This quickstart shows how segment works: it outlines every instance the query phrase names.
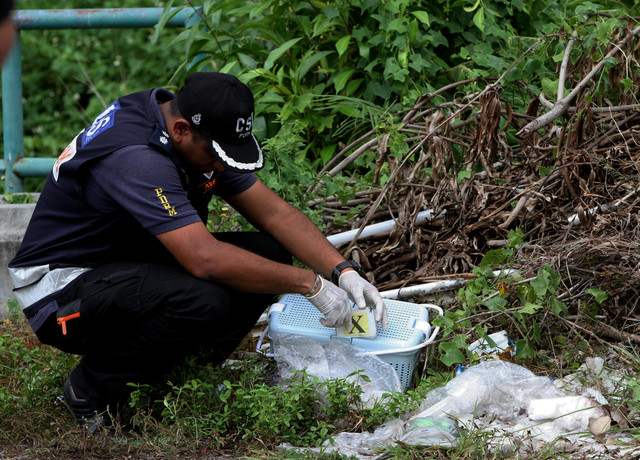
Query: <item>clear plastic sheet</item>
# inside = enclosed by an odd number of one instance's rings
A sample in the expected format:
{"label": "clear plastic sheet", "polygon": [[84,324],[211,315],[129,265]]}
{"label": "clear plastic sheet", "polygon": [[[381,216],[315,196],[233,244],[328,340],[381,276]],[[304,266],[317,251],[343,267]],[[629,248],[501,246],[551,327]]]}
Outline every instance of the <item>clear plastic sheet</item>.
{"label": "clear plastic sheet", "polygon": [[[394,368],[374,355],[359,355],[363,350],[352,345],[347,341],[335,339],[322,343],[309,337],[291,334],[277,334],[271,338],[275,359],[278,365],[280,376],[283,382],[291,378],[292,372],[306,369],[307,374],[323,379],[345,379],[358,382],[363,391],[361,398],[364,404],[371,407],[385,393],[402,391],[401,382]],[[367,376],[367,380],[363,379],[361,375]],[[360,370],[362,374],[354,374]]]}
{"label": "clear plastic sheet", "polygon": [[436,415],[427,417],[414,417],[404,425],[400,439],[403,442],[410,445],[435,445],[443,447],[454,447],[457,443],[457,439],[460,435],[458,421],[452,418],[444,415]]}

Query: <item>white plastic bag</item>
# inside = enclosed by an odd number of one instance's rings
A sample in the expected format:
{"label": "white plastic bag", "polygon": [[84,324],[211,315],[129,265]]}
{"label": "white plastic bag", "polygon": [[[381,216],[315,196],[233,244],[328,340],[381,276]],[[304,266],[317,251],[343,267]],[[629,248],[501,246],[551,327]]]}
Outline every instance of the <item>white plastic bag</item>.
{"label": "white plastic bag", "polygon": [[490,360],[478,364],[469,368],[447,383],[445,387],[430,392],[421,405],[417,417],[426,417],[434,415],[445,414],[458,418],[471,415],[481,416],[485,413],[495,415],[498,419],[511,423],[524,421],[529,403],[531,399],[563,397],[567,395],[555,387],[549,378],[537,376],[524,367],[509,362],[498,360]]}

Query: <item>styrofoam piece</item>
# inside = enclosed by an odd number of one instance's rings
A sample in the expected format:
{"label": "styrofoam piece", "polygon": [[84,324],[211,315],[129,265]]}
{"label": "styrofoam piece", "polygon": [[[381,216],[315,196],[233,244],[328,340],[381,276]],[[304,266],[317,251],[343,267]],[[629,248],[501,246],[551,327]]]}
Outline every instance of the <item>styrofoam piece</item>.
{"label": "styrofoam piece", "polygon": [[496,352],[501,352],[510,346],[506,331],[500,331],[487,335],[497,345],[494,347],[490,346],[489,342],[482,338],[477,340],[468,346],[469,351],[478,355],[479,356]]}

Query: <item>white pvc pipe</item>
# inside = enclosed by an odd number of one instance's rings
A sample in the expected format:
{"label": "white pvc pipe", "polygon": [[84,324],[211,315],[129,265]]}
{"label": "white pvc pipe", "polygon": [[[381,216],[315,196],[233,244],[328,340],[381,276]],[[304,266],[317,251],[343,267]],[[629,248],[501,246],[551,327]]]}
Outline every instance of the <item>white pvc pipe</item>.
{"label": "white pvc pipe", "polygon": [[386,291],[380,292],[380,294],[383,298],[396,299],[404,299],[416,296],[422,294],[430,294],[457,289],[467,283],[468,279],[456,279],[454,280],[446,280],[417,285]]}
{"label": "white pvc pipe", "polygon": [[[579,213],[576,213],[567,218],[567,220],[570,225],[577,226],[582,224],[582,223],[578,214]],[[584,214],[588,216],[594,214],[599,211],[600,208],[597,206],[588,210],[588,211]]]}
{"label": "white pvc pipe", "polygon": [[[606,203],[600,207],[601,206],[597,206],[590,209],[585,213],[587,216],[592,215],[598,212],[608,213],[617,210],[619,206],[627,200],[632,197],[640,191],[636,189],[631,192],[624,197],[615,201],[611,203]],[[569,224],[574,226],[581,225],[582,223],[578,214],[576,213],[567,218]]]}
{"label": "white pvc pipe", "polygon": [[[358,240],[377,235],[389,234],[396,224],[396,220],[389,220],[382,222],[373,224],[366,226],[358,237]],[[359,229],[355,229],[332,235],[326,238],[335,246],[346,243],[351,242],[357,233]],[[433,217],[433,209],[418,213],[415,220],[415,224],[420,224],[426,220],[431,220]],[[444,215],[445,209],[439,216]]]}
{"label": "white pvc pipe", "polygon": [[[413,297],[418,295],[431,294],[457,289],[465,285],[470,280],[466,279],[456,279],[452,280],[447,280],[439,281],[418,285],[380,292],[380,294],[383,298],[396,299],[404,299]],[[502,275],[507,276],[518,273],[518,270],[500,270],[492,272],[496,276]]]}

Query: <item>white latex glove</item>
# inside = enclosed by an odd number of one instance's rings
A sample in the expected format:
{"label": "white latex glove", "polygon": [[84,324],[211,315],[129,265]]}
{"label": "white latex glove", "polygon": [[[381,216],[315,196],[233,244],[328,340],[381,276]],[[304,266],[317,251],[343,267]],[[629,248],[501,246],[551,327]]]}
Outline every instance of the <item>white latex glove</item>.
{"label": "white latex glove", "polygon": [[388,320],[386,307],[377,289],[355,271],[350,270],[342,273],[339,278],[339,287],[346,291],[349,297],[360,309],[364,309],[368,307],[375,308],[375,320],[380,322],[383,330],[387,329]]}
{"label": "white latex glove", "polygon": [[327,282],[320,277],[320,290],[315,294],[306,298],[323,314],[325,318],[320,318],[320,322],[323,326],[330,327],[345,327],[351,324],[351,303],[347,294],[344,290],[336,286],[332,283]]}

